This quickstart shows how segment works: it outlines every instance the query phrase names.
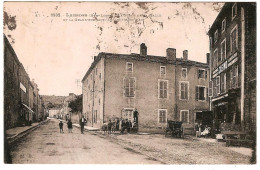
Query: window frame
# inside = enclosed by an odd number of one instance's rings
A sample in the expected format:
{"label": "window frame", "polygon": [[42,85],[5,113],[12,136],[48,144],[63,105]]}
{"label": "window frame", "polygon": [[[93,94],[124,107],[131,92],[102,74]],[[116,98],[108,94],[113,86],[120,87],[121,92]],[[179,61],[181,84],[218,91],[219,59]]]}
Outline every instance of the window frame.
{"label": "window frame", "polygon": [[[206,75],[207,69],[203,68],[198,68],[198,73],[197,71],[198,77],[198,79],[207,79],[207,73]],[[200,70],[204,72],[203,73],[204,77],[200,77],[199,75],[201,74],[199,74]]]}
{"label": "window frame", "polygon": [[[190,100],[189,99],[189,81],[179,81],[179,100],[186,101]],[[187,99],[182,99],[181,96],[181,90],[182,92],[181,87],[182,82],[183,83],[186,83],[187,85]]]}
{"label": "window frame", "polygon": [[[126,62],[126,72],[129,73],[133,73],[133,62]],[[128,64],[131,64],[131,71],[128,70]]]}
{"label": "window frame", "polygon": [[221,27],[222,33],[224,33],[226,29],[226,19],[225,17],[222,21],[222,26]]}
{"label": "window frame", "polygon": [[[167,117],[168,113],[167,115],[167,109],[158,109],[158,123],[162,124],[166,124],[167,122]],[[160,122],[160,111],[165,111],[165,122]]]}
{"label": "window frame", "polygon": [[[227,52],[226,45],[226,37],[221,43],[221,52],[220,57],[221,55],[221,61],[225,60],[226,58],[226,53],[227,55],[226,50]],[[222,50],[223,50],[222,46],[223,48],[222,44],[225,43],[225,57],[222,56],[223,52]]]}
{"label": "window frame", "polygon": [[217,95],[221,94],[220,93],[220,76],[218,76],[216,77],[216,81]]}
{"label": "window frame", "polygon": [[[216,68],[218,65],[218,48],[216,48],[213,53],[213,58],[214,56],[213,63],[213,68]],[[216,52],[216,57],[215,55]]]}
{"label": "window frame", "polygon": [[[168,99],[168,88],[169,90],[168,86],[169,88],[168,80],[162,79],[158,79],[158,99]],[[163,95],[164,97],[162,97],[160,96],[161,92],[160,94],[161,89],[160,86],[160,82],[166,83],[165,82],[167,83],[166,90],[166,96],[165,98],[165,93],[163,91]],[[163,88],[162,90],[164,91],[166,89]],[[164,88],[164,85],[163,86]]]}
{"label": "window frame", "polygon": [[[181,77],[187,79],[187,68],[182,68],[182,70]],[[184,69],[186,72],[186,77],[183,77],[183,73]]]}
{"label": "window frame", "polygon": [[[208,88],[208,97],[213,97],[213,81],[211,80],[209,81],[209,84],[208,87],[210,87]],[[211,90],[211,93],[210,93],[210,90]],[[211,85],[211,86],[210,86]],[[210,95],[211,94],[211,95]]]}
{"label": "window frame", "polygon": [[[182,112],[188,112],[187,117],[187,123],[185,124],[189,124],[190,123],[189,116],[189,110],[180,110],[180,120],[182,123]],[[184,122],[183,122],[184,124],[186,123]]]}
{"label": "window frame", "polygon": [[[202,101],[202,102],[206,101],[206,96],[207,98],[206,93],[206,86],[200,85],[196,85],[195,89],[196,87],[195,91],[196,97],[195,95],[195,100],[198,101]],[[204,88],[204,100],[199,99],[199,95],[200,97],[199,92],[200,92],[198,88],[198,98],[197,100],[197,91],[196,93],[197,86],[199,88],[202,87]]]}
{"label": "window frame", "polygon": [[[227,91],[226,86],[226,73],[222,73],[220,77],[220,83],[221,89],[221,93],[225,93]],[[221,78],[223,75],[223,79]],[[223,88],[222,89],[222,87],[223,87]]]}
{"label": "window frame", "polygon": [[[237,15],[237,3],[235,2],[232,6],[232,21]],[[235,8],[235,15],[233,12],[234,6]]]}
{"label": "window frame", "polygon": [[[238,25],[235,25],[231,31],[230,34],[230,49],[231,53],[235,52],[238,48]],[[236,49],[233,48],[232,43],[233,43],[232,38],[232,34],[234,31],[235,29],[236,31],[236,36],[235,34],[236,38],[236,43],[235,47]]]}
{"label": "window frame", "polygon": [[[166,66],[160,66],[160,76],[166,76],[166,70]],[[163,75],[162,72],[162,68],[164,68],[164,72],[165,72]]]}
{"label": "window frame", "polygon": [[218,40],[218,29],[217,29],[214,34],[214,42],[215,44]]}
{"label": "window frame", "polygon": [[[136,92],[136,78],[134,77],[124,77],[123,80],[123,96],[127,98],[135,98],[136,94],[135,90]],[[133,79],[134,80],[133,87],[133,95],[134,96],[130,95],[131,90],[130,92],[130,86],[129,89],[129,96],[126,95],[126,79],[129,79],[129,87],[130,85],[130,80]]]}

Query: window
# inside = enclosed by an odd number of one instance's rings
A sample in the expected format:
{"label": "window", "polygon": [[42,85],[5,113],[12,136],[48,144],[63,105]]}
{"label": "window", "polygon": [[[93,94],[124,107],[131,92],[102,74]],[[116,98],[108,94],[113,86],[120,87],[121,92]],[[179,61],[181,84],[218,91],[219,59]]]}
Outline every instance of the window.
{"label": "window", "polygon": [[187,110],[181,110],[180,113],[180,121],[184,123],[189,123],[189,111]]}
{"label": "window", "polygon": [[166,80],[159,80],[159,98],[167,98],[167,91],[168,81]]}
{"label": "window", "polygon": [[133,72],[133,63],[129,62],[126,63],[126,68],[127,72]]}
{"label": "window", "polygon": [[180,99],[183,100],[188,100],[188,90],[189,86],[188,88],[188,82],[180,82]]}
{"label": "window", "polygon": [[182,76],[183,78],[187,78],[187,68],[182,68]]}
{"label": "window", "polygon": [[217,94],[220,94],[220,78],[219,75],[216,79],[216,84],[217,90]]}
{"label": "window", "polygon": [[237,50],[238,46],[238,41],[237,40],[238,38],[237,25],[232,29],[230,36],[230,46],[231,52],[235,52],[233,51]]}
{"label": "window", "polygon": [[216,30],[214,34],[214,42],[216,43],[218,39],[218,30]]}
{"label": "window", "polygon": [[198,78],[207,78],[207,71],[204,69],[198,69]]}
{"label": "window", "polygon": [[196,86],[196,99],[197,101],[200,100],[204,101],[206,98],[206,93],[205,92],[206,88],[203,86]]}
{"label": "window", "polygon": [[222,22],[222,30],[221,28],[222,32],[222,34],[225,30],[226,26],[226,20],[225,18]]}
{"label": "window", "polygon": [[220,76],[221,80],[221,93],[225,93],[226,91],[226,74],[225,73],[221,74],[221,78]]}
{"label": "window", "polygon": [[226,59],[226,39],[224,39],[221,44],[221,61]]}
{"label": "window", "polygon": [[238,66],[233,66],[233,67],[230,71],[230,88],[234,88],[238,87]]}
{"label": "window", "polygon": [[159,123],[166,123],[167,117],[167,110],[165,109],[159,109]]}
{"label": "window", "polygon": [[124,87],[125,97],[134,97],[135,95],[135,78],[125,78],[124,81]]}
{"label": "window", "polygon": [[166,75],[166,66],[160,66],[160,74],[162,75]]}
{"label": "window", "polygon": [[217,96],[217,88],[216,81],[217,83],[216,79],[213,79],[213,95],[214,97]]}
{"label": "window", "polygon": [[232,7],[232,20],[236,17],[237,13],[237,3],[234,3]]}
{"label": "window", "polygon": [[213,64],[213,68],[216,68],[218,64],[218,50],[217,48],[214,52],[214,53],[213,57],[214,55]]}
{"label": "window", "polygon": [[209,92],[208,90],[209,97],[212,97],[213,95],[213,82],[211,81],[209,81]]}

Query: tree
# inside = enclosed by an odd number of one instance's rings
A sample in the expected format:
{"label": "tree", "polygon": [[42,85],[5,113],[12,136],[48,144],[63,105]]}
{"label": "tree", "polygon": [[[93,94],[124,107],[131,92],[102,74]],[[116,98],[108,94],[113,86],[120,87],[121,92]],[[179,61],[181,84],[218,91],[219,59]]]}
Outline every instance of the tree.
{"label": "tree", "polygon": [[71,112],[73,113],[74,112],[82,112],[82,95],[78,95],[80,96],[77,96],[75,100],[70,101],[68,107],[71,108]]}

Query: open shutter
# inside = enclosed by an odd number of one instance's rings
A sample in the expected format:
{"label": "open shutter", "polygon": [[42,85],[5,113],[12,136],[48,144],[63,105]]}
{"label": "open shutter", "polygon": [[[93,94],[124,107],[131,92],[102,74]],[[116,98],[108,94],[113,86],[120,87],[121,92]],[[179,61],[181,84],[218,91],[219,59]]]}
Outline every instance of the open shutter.
{"label": "open shutter", "polygon": [[197,102],[199,98],[199,88],[200,87],[196,86],[196,89],[195,98]]}

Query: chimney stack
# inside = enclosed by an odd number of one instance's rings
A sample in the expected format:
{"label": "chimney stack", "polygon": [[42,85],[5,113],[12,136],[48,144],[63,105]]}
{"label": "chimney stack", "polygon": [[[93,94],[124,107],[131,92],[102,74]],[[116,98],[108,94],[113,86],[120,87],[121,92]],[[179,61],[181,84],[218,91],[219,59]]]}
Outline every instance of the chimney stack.
{"label": "chimney stack", "polygon": [[208,53],[206,54],[207,60],[207,64],[210,65],[210,53]]}
{"label": "chimney stack", "polygon": [[188,60],[188,50],[184,50],[183,53],[183,60]]}
{"label": "chimney stack", "polygon": [[145,56],[147,55],[147,48],[145,44],[146,43],[142,43],[140,46],[140,55]]}
{"label": "chimney stack", "polygon": [[167,60],[176,60],[176,49],[172,48],[167,48],[166,52],[166,56]]}

